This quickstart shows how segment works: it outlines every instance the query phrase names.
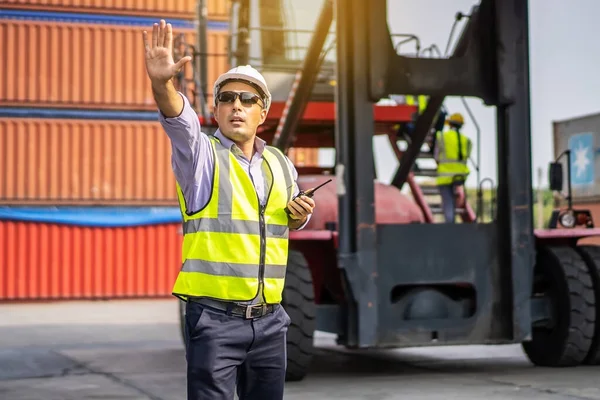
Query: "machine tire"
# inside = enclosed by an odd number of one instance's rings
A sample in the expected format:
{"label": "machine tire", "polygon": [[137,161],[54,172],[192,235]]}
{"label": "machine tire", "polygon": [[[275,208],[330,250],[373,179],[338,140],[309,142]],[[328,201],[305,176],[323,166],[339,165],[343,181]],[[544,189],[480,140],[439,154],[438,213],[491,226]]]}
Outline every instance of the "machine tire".
{"label": "machine tire", "polygon": [[591,245],[586,245],[582,246],[578,246],[577,249],[579,253],[587,264],[594,285],[596,305],[596,316],[595,331],[591,346],[586,358],[582,363],[589,365],[600,365],[600,317],[598,314],[598,307],[600,307],[600,247]]}
{"label": "machine tire", "polygon": [[301,252],[289,250],[285,285],[283,293],[282,305],[292,320],[287,333],[287,360],[286,381],[300,381],[306,376],[314,353],[313,337],[316,326],[316,308],[314,300],[314,291],[312,277],[307,261]]}
{"label": "machine tire", "polygon": [[555,322],[553,328],[537,327],[532,328],[532,340],[521,344],[531,363],[539,366],[552,367],[565,367],[579,365],[584,361],[591,347],[595,326],[595,297],[592,279],[587,266],[583,259],[573,247],[541,247],[538,252],[534,276],[542,279],[534,278],[534,292],[543,291],[550,294],[553,306]]}

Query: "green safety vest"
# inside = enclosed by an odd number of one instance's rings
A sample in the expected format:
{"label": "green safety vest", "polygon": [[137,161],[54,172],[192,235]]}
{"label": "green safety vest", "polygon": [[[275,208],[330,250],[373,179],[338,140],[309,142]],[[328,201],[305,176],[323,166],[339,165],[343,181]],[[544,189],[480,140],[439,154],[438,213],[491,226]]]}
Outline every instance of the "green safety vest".
{"label": "green safety vest", "polygon": [[181,187],[177,184],[178,199],[183,219],[182,267],[178,275],[172,291],[173,295],[185,300],[189,297],[205,297],[228,301],[249,301],[255,298],[262,286],[265,302],[273,304],[281,302],[288,255],[288,216],[284,210],[292,196],[293,184],[292,171],[283,153],[274,147],[266,146],[263,158],[272,174],[272,183],[265,206],[260,206],[255,188],[250,178],[229,149],[222,145],[215,137],[211,136],[214,158],[213,190],[209,202],[202,210],[191,213],[187,208]]}
{"label": "green safety vest", "polygon": [[438,154],[437,167],[438,176],[436,181],[438,185],[447,185],[451,184],[459,179],[465,181],[470,172],[467,163],[471,153],[472,147],[472,143],[470,139],[456,130],[448,130],[444,132],[437,132],[436,137],[436,144],[439,150]]}

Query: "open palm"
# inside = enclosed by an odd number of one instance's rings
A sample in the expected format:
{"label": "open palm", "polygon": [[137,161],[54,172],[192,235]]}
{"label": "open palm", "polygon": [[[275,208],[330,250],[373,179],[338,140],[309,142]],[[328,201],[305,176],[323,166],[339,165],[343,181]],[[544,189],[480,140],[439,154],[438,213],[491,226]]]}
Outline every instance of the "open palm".
{"label": "open palm", "polygon": [[173,36],[171,24],[166,24],[164,20],[159,21],[161,22],[153,24],[152,41],[151,45],[148,40],[148,35],[146,31],[143,31],[143,38],[145,50],[145,58],[147,73],[151,81],[156,82],[165,82],[171,79],[185,64],[191,60],[190,56],[183,57],[175,64],[172,54],[173,52]]}

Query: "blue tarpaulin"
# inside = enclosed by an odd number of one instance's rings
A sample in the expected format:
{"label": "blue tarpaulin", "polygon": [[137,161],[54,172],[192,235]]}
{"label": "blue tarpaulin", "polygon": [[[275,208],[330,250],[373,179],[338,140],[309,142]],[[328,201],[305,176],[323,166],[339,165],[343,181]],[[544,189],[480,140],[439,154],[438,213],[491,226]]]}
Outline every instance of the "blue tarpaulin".
{"label": "blue tarpaulin", "polygon": [[58,224],[94,227],[121,227],[175,223],[180,223],[182,218],[179,208],[175,207],[72,207],[0,207],[0,220],[6,220]]}

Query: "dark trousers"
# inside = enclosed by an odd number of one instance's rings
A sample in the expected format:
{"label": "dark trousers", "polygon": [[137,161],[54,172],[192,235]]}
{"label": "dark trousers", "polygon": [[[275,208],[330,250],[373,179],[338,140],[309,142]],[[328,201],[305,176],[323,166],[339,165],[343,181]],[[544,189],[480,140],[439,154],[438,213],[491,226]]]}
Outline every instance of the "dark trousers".
{"label": "dark trousers", "polygon": [[[444,211],[444,219],[448,222],[452,224],[456,222],[456,199],[457,195],[456,193],[458,189],[464,189],[464,180],[460,180],[448,185],[439,185],[440,195],[442,198],[442,207]],[[461,204],[466,201],[462,196]],[[462,204],[459,208],[463,207]]]}
{"label": "dark trousers", "polygon": [[188,400],[233,400],[235,387],[240,400],[283,400],[286,363],[286,333],[291,320],[281,305],[272,312],[254,320],[228,315],[224,312],[195,302],[188,302],[186,308],[186,333],[187,383]]}
{"label": "dark trousers", "polygon": [[445,222],[450,223],[455,223],[456,209],[456,189],[463,184],[461,183],[453,183],[455,184],[443,185],[438,186],[442,200],[443,214],[444,212]]}

